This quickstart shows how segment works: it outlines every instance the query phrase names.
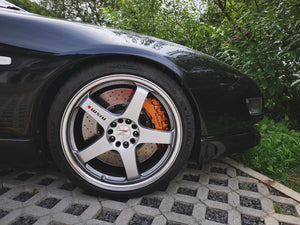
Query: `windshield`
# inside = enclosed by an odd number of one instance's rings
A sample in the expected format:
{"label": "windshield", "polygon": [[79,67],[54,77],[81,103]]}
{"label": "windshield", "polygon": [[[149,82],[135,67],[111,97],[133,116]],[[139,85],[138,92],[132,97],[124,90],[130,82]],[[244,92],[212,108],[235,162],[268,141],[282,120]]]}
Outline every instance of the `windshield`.
{"label": "windshield", "polygon": [[2,8],[6,8],[16,10],[26,11],[22,9],[15,5],[4,0],[0,0],[0,7]]}

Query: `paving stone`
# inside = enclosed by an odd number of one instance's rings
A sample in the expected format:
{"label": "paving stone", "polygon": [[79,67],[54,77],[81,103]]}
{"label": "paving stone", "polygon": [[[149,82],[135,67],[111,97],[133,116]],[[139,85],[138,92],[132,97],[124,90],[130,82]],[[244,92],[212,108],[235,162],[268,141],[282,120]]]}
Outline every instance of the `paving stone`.
{"label": "paving stone", "polygon": [[194,208],[192,216],[199,222],[205,219],[206,209],[207,208],[203,203],[199,203],[195,205]]}
{"label": "paving stone", "polygon": [[270,216],[265,218],[264,219],[265,225],[279,225],[279,222],[274,218]]}
{"label": "paving stone", "polygon": [[227,170],[227,172],[228,176],[232,178],[237,176],[236,173],[236,169],[232,167],[228,167]]}
{"label": "paving stone", "polygon": [[229,210],[228,213],[228,224],[233,225],[241,225],[241,216],[240,212],[239,212],[235,209],[231,209],[233,210]]}
{"label": "paving stone", "polygon": [[225,224],[234,225],[248,224],[283,225],[300,225],[300,203],[262,183],[258,180],[250,176],[246,176],[241,172],[225,163],[218,161],[205,164],[201,171],[194,162],[189,162],[176,177],[171,181],[166,190],[154,192],[148,195],[129,199],[107,199],[103,197],[96,197],[88,195],[81,189],[75,186],[59,172],[50,168],[39,171],[34,170],[24,171],[15,170],[2,176],[0,171],[2,189],[0,189],[0,225],[11,225],[20,219],[19,223],[32,223],[31,219],[36,220],[34,224],[41,225],[76,225],[85,224],[94,225],[98,224],[105,225],[114,224],[118,225],[141,224],[164,225],[168,224],[215,225]]}
{"label": "paving stone", "polygon": [[273,201],[267,198],[262,198],[261,200],[262,210],[268,214],[270,214],[270,215],[274,213]]}

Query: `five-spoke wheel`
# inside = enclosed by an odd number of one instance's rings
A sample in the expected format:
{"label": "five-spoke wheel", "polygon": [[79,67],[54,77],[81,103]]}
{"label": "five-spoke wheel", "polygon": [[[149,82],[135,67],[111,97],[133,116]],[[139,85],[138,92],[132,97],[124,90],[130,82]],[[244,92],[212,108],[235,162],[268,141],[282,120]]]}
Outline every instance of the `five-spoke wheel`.
{"label": "five-spoke wheel", "polygon": [[[53,155],[59,166],[80,184],[94,191],[121,196],[128,194],[140,194],[156,188],[161,184],[170,179],[179,169],[190,153],[193,134],[193,125],[188,129],[192,131],[187,132],[186,126],[194,122],[189,104],[178,85],[165,74],[156,69],[144,66],[145,71],[141,71],[137,68],[124,69],[118,68],[108,74],[100,68],[109,68],[102,66],[95,66],[91,71],[87,70],[84,74],[89,74],[86,78],[80,73],[69,83],[62,87],[55,100],[50,112],[49,125],[49,138],[52,143],[56,140],[57,145],[53,147]],[[158,83],[153,81],[158,75],[163,75]],[[79,84],[80,80],[86,80],[84,85]],[[164,87],[163,80],[168,81]],[[70,94],[62,91],[69,90]],[[57,119],[57,113],[59,116],[59,123]]]}

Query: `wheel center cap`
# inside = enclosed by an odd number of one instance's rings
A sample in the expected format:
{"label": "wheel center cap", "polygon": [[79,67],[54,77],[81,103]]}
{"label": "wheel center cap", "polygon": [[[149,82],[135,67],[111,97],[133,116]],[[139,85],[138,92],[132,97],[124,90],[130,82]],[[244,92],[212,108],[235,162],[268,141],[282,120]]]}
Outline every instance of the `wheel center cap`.
{"label": "wheel center cap", "polygon": [[129,119],[125,118],[119,118],[112,122],[108,127],[106,133],[107,138],[110,143],[114,148],[114,149],[123,150],[127,149],[134,146],[134,145],[138,143],[140,132],[139,134],[139,129],[137,124],[133,121]]}
{"label": "wheel center cap", "polygon": [[129,127],[125,125],[120,125],[116,130],[116,135],[117,139],[121,140],[119,141],[124,141],[128,139],[131,135],[131,131]]}

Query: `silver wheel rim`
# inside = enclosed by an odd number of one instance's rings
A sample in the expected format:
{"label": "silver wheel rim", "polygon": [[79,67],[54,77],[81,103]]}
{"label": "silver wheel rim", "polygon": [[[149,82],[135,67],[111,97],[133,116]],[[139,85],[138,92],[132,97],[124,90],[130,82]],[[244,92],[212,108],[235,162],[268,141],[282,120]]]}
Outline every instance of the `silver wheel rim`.
{"label": "silver wheel rim", "polygon": [[[77,174],[90,184],[102,189],[114,191],[128,191],[140,189],[153,183],[163,176],[173,165],[180,151],[182,140],[182,124],[179,113],[175,104],[168,94],[161,87],[146,79],[132,75],[120,74],[116,74],[94,80],[86,85],[77,92],[69,102],[64,112],[61,123],[60,135],[63,152],[70,165]],[[120,87],[125,85],[135,89],[127,106],[120,112],[111,112],[93,99],[93,94],[108,88]],[[154,96],[164,108],[169,120],[169,131],[159,130],[146,127],[139,120],[145,100],[150,95]],[[83,147],[79,147],[76,126],[82,112],[88,115],[97,121],[98,125],[103,131],[99,137],[91,143]],[[138,147],[148,143],[154,143],[164,145],[164,151],[154,160],[151,158],[147,160],[147,166],[138,163],[136,153]],[[96,158],[108,151],[116,151],[121,157],[124,167],[123,169],[125,173],[118,173],[119,168],[116,168],[112,175],[110,165],[104,165],[100,162],[94,163]],[[113,121],[121,128],[120,133],[116,133],[115,140],[111,141],[111,134],[107,131],[111,130]],[[130,120],[135,126],[127,125],[124,121]],[[125,142],[129,142],[128,147]],[[137,131],[138,135],[134,135]],[[120,141],[120,145],[116,142]]]}

